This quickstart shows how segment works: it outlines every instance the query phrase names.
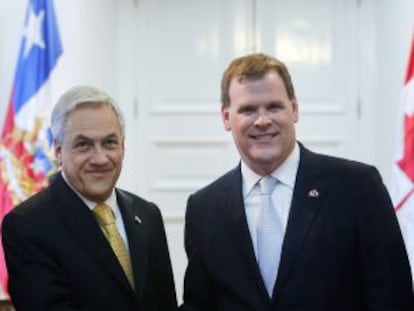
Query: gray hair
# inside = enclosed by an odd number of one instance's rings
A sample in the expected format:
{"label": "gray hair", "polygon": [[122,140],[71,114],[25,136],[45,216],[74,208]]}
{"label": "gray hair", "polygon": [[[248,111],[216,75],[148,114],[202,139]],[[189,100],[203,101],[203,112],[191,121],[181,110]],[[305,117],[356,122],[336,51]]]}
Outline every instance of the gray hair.
{"label": "gray hair", "polygon": [[114,111],[118,118],[121,128],[122,137],[125,137],[125,124],[122,112],[116,103],[115,100],[104,91],[91,86],[79,85],[68,90],[60,97],[51,114],[51,130],[54,140],[59,142],[63,142],[64,136],[64,132],[67,121],[68,115],[73,111],[80,106],[100,104],[110,106]]}

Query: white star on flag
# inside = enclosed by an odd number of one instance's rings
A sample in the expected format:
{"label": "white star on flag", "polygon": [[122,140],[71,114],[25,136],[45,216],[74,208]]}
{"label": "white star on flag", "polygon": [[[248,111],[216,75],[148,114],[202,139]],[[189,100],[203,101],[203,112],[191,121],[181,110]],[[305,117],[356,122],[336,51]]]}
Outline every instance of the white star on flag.
{"label": "white star on flag", "polygon": [[37,173],[45,171],[47,169],[44,164],[44,160],[43,162],[42,159],[35,158],[34,161],[31,166],[33,170],[34,173]]}
{"label": "white star on flag", "polygon": [[24,55],[24,59],[28,56],[34,45],[36,45],[44,50],[45,46],[42,31],[42,27],[44,19],[45,11],[43,10],[39,11],[37,16],[34,11],[30,10],[25,30],[24,31],[25,42]]}

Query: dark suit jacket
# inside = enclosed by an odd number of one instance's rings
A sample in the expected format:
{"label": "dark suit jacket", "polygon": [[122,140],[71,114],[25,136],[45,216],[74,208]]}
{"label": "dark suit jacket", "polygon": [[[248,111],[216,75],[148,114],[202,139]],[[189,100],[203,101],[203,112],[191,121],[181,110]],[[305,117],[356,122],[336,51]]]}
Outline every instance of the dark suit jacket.
{"label": "dark suit jacket", "polygon": [[268,297],[256,260],[246,219],[242,194],[242,178],[239,166],[189,198],[186,213],[185,242],[188,259],[184,288],[184,303],[180,310],[260,311],[269,310],[285,311],[302,310],[341,311],[375,310],[414,311],[412,283],[406,252],[391,202],[377,170],[370,166],[359,163],[312,153],[301,146],[301,155],[282,252],[278,275],[272,299]]}
{"label": "dark suit jacket", "polygon": [[124,222],[128,240],[135,281],[135,291],[131,288],[125,275],[110,246],[100,229],[91,211],[67,185],[59,173],[47,189],[32,197],[11,211],[4,219],[2,227],[2,235],[6,261],[9,274],[9,289],[12,301],[18,311],[80,310],[97,311],[109,310],[130,311],[165,311],[176,310],[176,297],[172,271],[163,223],[160,212],[155,205],[127,192],[116,189],[117,198]]}

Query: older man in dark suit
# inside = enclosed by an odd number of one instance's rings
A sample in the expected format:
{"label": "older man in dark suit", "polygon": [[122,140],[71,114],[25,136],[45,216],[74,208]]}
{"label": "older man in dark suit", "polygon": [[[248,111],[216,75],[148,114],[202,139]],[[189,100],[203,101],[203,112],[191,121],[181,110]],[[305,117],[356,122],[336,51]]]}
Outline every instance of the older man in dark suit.
{"label": "older man in dark suit", "polygon": [[252,54],[234,60],[224,73],[222,83],[222,117],[226,130],[231,131],[241,158],[240,165],[214,182],[189,197],[186,214],[185,243],[188,259],[188,265],[185,277],[183,311],[291,311],[295,310],[346,311],[405,311],[414,310],[413,288],[407,255],[391,202],[378,172],[373,166],[314,153],[296,141],[295,124],[298,120],[298,106],[290,76],[285,65],[273,57],[262,54]]}
{"label": "older man in dark suit", "polygon": [[9,276],[9,288],[12,301],[18,311],[79,310],[100,311],[104,310],[141,311],[172,311],[176,309],[176,295],[164,227],[160,212],[156,205],[128,192],[115,188],[121,169],[124,152],[124,123],[122,114],[112,98],[99,89],[86,86],[79,86],[71,89],[63,95],[53,110],[51,126],[54,137],[56,158],[62,169],[53,179],[50,186],[13,209],[4,219],[2,229],[3,242]]}

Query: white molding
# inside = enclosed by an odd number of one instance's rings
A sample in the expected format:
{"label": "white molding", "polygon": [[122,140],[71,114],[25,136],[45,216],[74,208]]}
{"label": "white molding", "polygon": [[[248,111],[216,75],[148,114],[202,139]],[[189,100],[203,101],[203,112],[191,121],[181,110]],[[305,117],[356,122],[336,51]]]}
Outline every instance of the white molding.
{"label": "white molding", "polygon": [[167,213],[163,211],[162,213],[163,217],[164,223],[169,224],[184,224],[185,218],[184,213]]}
{"label": "white molding", "polygon": [[213,179],[205,178],[160,178],[149,187],[149,190],[155,192],[185,192],[194,191],[201,188],[206,185],[210,183]]}
{"label": "white molding", "polygon": [[328,102],[310,102],[304,101],[298,103],[299,107],[300,114],[303,115],[315,114],[322,115],[339,115],[344,113],[346,109],[342,106],[344,105],[330,103]]}
{"label": "white molding", "polygon": [[175,145],[173,144],[180,145],[227,145],[233,142],[232,141],[231,138],[221,137],[186,137],[174,136],[176,137],[170,136],[172,137],[155,137],[151,139],[151,143],[158,145]]}
{"label": "white molding", "polygon": [[[177,100],[176,101],[181,103],[176,103],[173,101],[169,101],[169,103],[158,104],[154,105],[150,112],[151,115],[157,115],[161,116],[166,115],[173,115],[171,116],[180,115],[215,115],[220,116],[220,104],[213,101],[209,103],[196,101],[192,101],[187,103],[183,103],[183,100]],[[344,114],[345,108],[341,105],[323,101],[310,102],[308,101],[301,101],[299,104],[299,109],[301,114],[318,114],[329,115]]]}
{"label": "white molding", "polygon": [[177,103],[171,101],[168,103],[158,104],[154,105],[151,111],[151,115],[208,115],[215,114],[220,115],[220,106],[219,101],[215,102],[213,101],[209,103],[204,102],[199,104],[199,101],[192,101],[184,100],[188,103],[182,103],[184,101],[178,99],[174,101],[181,103]]}
{"label": "white molding", "polygon": [[307,143],[314,144],[323,144],[334,145],[341,144],[344,142],[344,138],[339,136],[303,136],[298,139],[306,145]]}

